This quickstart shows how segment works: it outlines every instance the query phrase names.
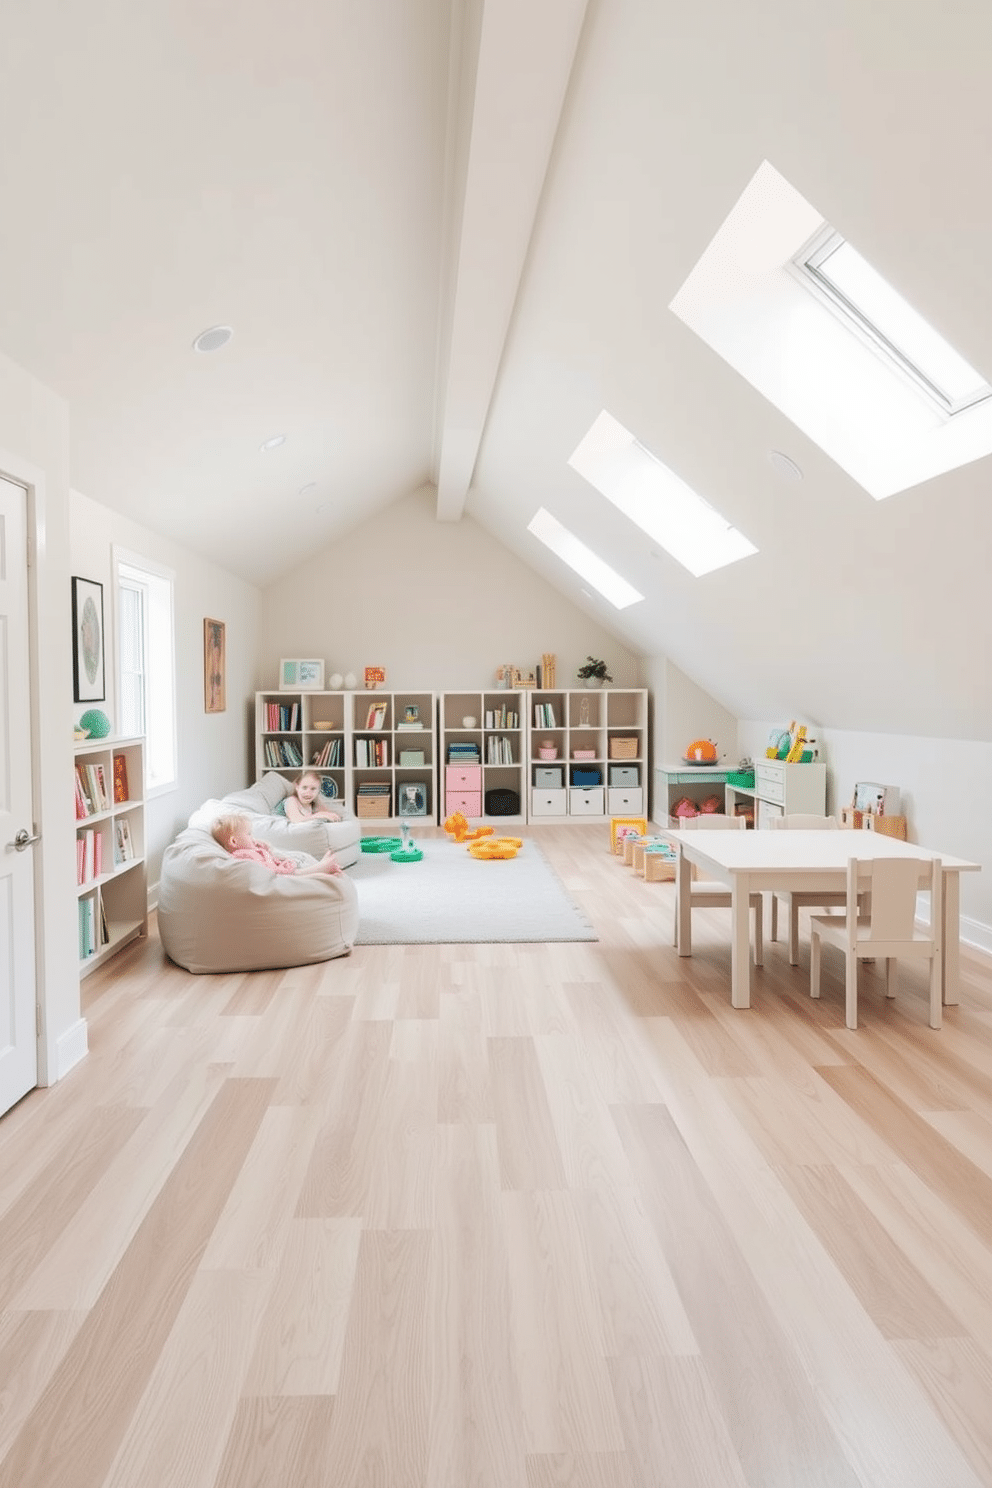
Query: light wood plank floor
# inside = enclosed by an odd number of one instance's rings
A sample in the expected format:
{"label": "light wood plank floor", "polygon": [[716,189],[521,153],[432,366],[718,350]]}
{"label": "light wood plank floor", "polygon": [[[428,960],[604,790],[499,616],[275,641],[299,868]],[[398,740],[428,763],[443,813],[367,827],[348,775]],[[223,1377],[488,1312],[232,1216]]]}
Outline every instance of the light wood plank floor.
{"label": "light wood plank floor", "polygon": [[672,949],[673,885],[645,883],[608,852],[602,827],[531,829],[600,934],[598,943],[361,948],[337,963],[283,972],[195,978],[166,963],[155,935],[83,983],[91,1056],[54,1089],[34,1092],[0,1122],[0,1488],[725,1488],[972,1488],[992,1481],[992,964],[965,953],[961,1004],[930,1031],[923,974],[905,967],[894,1003],[867,967],[857,1033],[844,1029],[841,964],[828,963],[821,1002],[808,999],[808,941],[799,968],[790,969],[784,943],[767,947],[751,1011],[729,1007],[729,916],[720,910],[694,916],[694,957],[679,961]]}

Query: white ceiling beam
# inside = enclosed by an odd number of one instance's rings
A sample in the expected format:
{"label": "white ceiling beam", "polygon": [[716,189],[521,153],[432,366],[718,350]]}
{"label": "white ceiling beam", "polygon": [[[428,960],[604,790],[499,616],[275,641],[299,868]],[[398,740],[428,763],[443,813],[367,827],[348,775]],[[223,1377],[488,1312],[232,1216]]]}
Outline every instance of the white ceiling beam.
{"label": "white ceiling beam", "polygon": [[569,80],[586,7],[586,0],[486,0],[482,18],[462,216],[452,296],[449,347],[438,442],[438,520],[460,520],[471,482]]}

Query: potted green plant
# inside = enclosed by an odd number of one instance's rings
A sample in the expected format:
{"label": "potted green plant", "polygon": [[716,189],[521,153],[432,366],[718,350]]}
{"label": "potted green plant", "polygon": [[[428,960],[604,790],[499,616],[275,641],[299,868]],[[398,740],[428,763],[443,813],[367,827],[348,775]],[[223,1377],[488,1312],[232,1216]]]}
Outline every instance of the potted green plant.
{"label": "potted green plant", "polygon": [[604,682],[612,682],[612,676],[608,673],[607,666],[604,660],[597,659],[589,655],[585,664],[577,670],[577,676],[584,681],[586,686],[592,688],[597,688],[602,686]]}

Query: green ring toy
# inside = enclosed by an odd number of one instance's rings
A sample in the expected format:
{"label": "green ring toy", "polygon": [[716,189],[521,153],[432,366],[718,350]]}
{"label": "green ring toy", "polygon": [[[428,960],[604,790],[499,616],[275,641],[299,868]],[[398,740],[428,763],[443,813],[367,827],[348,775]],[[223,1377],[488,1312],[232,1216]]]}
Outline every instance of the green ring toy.
{"label": "green ring toy", "polygon": [[411,863],[423,860],[423,852],[414,846],[412,846],[408,849],[400,848],[390,853],[391,861],[399,863]]}
{"label": "green ring toy", "polygon": [[360,840],[361,851],[369,853],[391,853],[402,847],[402,839],[397,837],[365,836]]}

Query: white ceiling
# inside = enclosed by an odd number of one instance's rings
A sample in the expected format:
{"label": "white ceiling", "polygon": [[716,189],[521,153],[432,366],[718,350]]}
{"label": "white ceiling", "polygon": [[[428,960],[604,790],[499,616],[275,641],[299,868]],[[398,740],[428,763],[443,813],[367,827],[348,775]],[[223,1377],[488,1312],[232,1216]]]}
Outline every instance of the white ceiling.
{"label": "white ceiling", "polygon": [[[472,516],[639,653],[666,654],[736,714],[870,730],[992,740],[989,460],[876,503],[668,311],[672,297],[762,161],[767,159],[988,376],[992,376],[992,225],[987,186],[992,128],[987,101],[992,9],[973,0],[841,0],[819,13],[784,0],[679,7],[653,0],[283,0],[138,0],[38,0],[5,18],[0,118],[0,348],[69,400],[73,486],[264,585],[329,538],[428,481],[437,486],[439,520]],[[651,546],[567,466],[568,455],[604,406],[757,544],[759,555],[696,581]],[[596,548],[648,598],[619,615],[594,599],[525,530],[541,504]],[[234,340],[216,356],[195,356],[192,338],[218,322],[234,326]],[[806,473],[798,485],[772,469],[769,450],[785,450]],[[283,448],[261,455],[261,441],[285,432]]]}

